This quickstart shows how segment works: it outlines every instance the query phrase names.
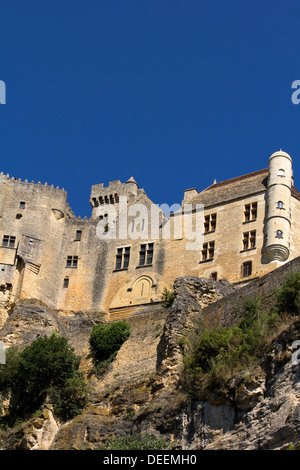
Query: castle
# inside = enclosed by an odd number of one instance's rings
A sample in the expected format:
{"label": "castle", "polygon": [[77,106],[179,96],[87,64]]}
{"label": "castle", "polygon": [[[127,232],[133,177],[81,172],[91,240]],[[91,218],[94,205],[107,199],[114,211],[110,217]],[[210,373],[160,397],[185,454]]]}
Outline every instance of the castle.
{"label": "castle", "polygon": [[93,210],[90,218],[76,217],[69,206],[65,190],[44,184],[18,180],[0,173],[0,325],[4,322],[10,307],[21,299],[36,299],[61,312],[82,311],[90,312],[103,311],[109,320],[123,318],[140,309],[146,309],[161,301],[163,290],[171,288],[175,278],[182,276],[206,277],[216,280],[226,278],[229,282],[241,285],[267,273],[298,256],[300,252],[300,194],[294,187],[291,156],[281,150],[270,155],[268,168],[213,184],[201,192],[194,188],[185,191],[181,207],[168,214],[152,202],[132,177],[127,182],[113,181],[106,187],[102,184],[92,185],[90,201]]}

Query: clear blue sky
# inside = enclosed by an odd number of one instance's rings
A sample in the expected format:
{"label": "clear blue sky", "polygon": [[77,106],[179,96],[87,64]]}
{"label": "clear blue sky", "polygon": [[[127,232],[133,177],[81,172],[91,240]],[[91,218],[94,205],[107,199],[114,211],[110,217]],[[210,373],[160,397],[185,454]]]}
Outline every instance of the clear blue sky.
{"label": "clear blue sky", "polygon": [[76,215],[90,216],[90,185],[119,179],[124,182],[132,175],[155,203],[180,204],[185,189],[195,187],[200,190],[210,185],[215,178],[219,181],[267,167],[269,155],[281,148],[293,156],[295,184],[300,189],[300,105],[294,105],[291,100],[293,80],[300,80],[300,1],[188,0],[1,0],[0,5],[0,40],[1,46],[0,79],[6,82],[8,104],[0,106],[1,171],[19,178],[44,182],[66,188],[68,200]]}

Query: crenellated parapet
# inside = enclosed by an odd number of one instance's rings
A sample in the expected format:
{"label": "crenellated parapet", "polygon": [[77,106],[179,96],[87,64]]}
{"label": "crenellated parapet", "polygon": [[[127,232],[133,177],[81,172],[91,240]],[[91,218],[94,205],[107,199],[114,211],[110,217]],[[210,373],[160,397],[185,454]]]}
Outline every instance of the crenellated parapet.
{"label": "crenellated parapet", "polygon": [[103,183],[92,186],[91,194],[90,199],[90,203],[93,209],[92,216],[93,218],[96,217],[96,211],[97,207],[110,204],[117,205],[119,204],[119,200],[121,196],[126,196],[129,198],[133,198],[137,196],[141,190],[136,182],[132,176],[130,179],[123,183],[119,180],[109,182],[109,184],[106,188]]}
{"label": "crenellated parapet", "polygon": [[47,182],[43,183],[39,181],[36,183],[33,179],[30,183],[26,178],[24,181],[19,178],[14,177],[9,175],[10,174],[4,174],[2,171],[0,174],[0,183],[7,182],[13,183],[13,184],[17,185],[21,185],[25,188],[28,187],[28,189],[35,188],[47,191],[47,192],[51,192],[55,194],[61,194],[67,197],[67,193],[64,188],[54,187],[53,183],[50,186]]}

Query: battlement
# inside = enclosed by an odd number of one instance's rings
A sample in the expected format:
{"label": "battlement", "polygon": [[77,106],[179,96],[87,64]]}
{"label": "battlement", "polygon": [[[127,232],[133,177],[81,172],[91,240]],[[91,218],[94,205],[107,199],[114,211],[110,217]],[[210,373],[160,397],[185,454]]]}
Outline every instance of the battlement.
{"label": "battlement", "polygon": [[12,177],[8,174],[4,174],[2,171],[0,174],[0,183],[5,182],[11,182],[14,184],[26,186],[27,184],[29,188],[35,187],[38,188],[42,190],[56,192],[54,193],[59,193],[65,196],[65,198],[67,197],[67,193],[64,188],[54,187],[53,183],[50,185],[46,182],[42,184],[40,181],[36,183],[32,180],[30,183],[26,178],[24,181],[20,178]]}
{"label": "battlement", "polygon": [[100,205],[109,204],[119,204],[119,197],[125,195],[132,195],[136,196],[138,194],[139,186],[132,177],[124,183],[119,180],[113,181],[109,183],[106,188],[103,183],[92,186],[91,194],[90,199],[90,203],[94,209]]}

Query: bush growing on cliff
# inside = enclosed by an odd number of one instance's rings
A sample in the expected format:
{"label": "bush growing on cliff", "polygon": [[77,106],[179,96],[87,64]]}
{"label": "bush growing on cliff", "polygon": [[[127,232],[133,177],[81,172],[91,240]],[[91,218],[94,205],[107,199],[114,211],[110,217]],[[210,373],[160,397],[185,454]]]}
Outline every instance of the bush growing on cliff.
{"label": "bush growing on cliff", "polygon": [[129,336],[131,331],[129,324],[123,320],[121,320],[107,325],[102,323],[94,326],[91,333],[89,341],[93,352],[95,362],[98,367],[105,364],[108,365],[115,357],[119,349]]}
{"label": "bush growing on cliff", "polygon": [[165,308],[169,308],[173,303],[175,299],[176,295],[174,288],[174,287],[170,290],[169,291],[166,287],[163,289],[162,296],[162,304]]}
{"label": "bush growing on cliff", "polygon": [[286,312],[292,314],[300,314],[300,272],[296,272],[294,273],[290,273],[282,284],[281,288],[276,291],[277,303],[277,308],[282,312]]}
{"label": "bush growing on cliff", "polygon": [[147,434],[137,434],[133,436],[114,437],[107,440],[103,446],[98,449],[101,450],[166,450],[171,448],[171,442],[167,442],[164,438],[160,437],[155,437],[151,435]]}
{"label": "bush growing on cliff", "polygon": [[76,356],[73,349],[65,338],[59,337],[53,333],[50,337],[40,337],[20,352],[13,351],[12,353],[8,351],[6,363],[0,367],[0,392],[6,392],[10,389],[13,397],[12,414],[21,415],[25,413],[30,413],[39,408],[51,390],[53,397],[63,396],[65,405],[64,410],[60,405],[57,399],[53,401],[54,410],[62,417],[66,419],[74,416],[74,412],[82,408],[86,402],[87,392],[85,381],[79,371],[79,366],[80,358]]}
{"label": "bush growing on cliff", "polygon": [[226,328],[213,326],[213,327],[200,330],[189,352],[185,357],[185,373],[192,395],[211,389],[217,386],[221,387],[235,372],[257,364],[257,359],[264,345],[277,317],[273,312],[266,314],[261,310],[257,299],[246,299],[244,307],[244,313],[242,318],[236,325]]}

